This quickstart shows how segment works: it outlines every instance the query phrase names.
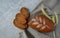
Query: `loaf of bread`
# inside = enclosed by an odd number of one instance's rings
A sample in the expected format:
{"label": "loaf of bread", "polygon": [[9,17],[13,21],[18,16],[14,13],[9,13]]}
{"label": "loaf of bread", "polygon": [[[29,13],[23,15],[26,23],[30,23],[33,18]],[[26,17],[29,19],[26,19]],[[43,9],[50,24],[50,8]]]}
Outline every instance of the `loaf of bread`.
{"label": "loaf of bread", "polygon": [[24,31],[27,27],[27,20],[29,16],[29,13],[27,8],[23,7],[22,7],[20,11],[20,13],[17,13],[13,22],[15,26],[21,29],[24,29]]}
{"label": "loaf of bread", "polygon": [[34,29],[35,29],[41,32],[51,32],[54,28],[54,23],[49,19],[45,16],[43,15],[36,15],[35,18],[31,19],[29,23],[27,24]]}

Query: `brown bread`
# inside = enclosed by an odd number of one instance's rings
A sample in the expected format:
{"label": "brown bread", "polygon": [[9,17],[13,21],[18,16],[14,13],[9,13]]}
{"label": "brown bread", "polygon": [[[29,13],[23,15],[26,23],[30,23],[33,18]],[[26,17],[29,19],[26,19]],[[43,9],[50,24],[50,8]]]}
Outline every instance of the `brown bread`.
{"label": "brown bread", "polygon": [[54,23],[49,19],[45,16],[43,15],[37,15],[36,17],[31,20],[28,24],[28,25],[34,29],[35,29],[41,32],[51,32],[54,28]]}
{"label": "brown bread", "polygon": [[20,13],[17,13],[14,20],[13,21],[14,25],[17,27],[25,30],[27,27],[27,22],[26,18],[27,20],[29,16],[28,9],[24,7],[22,7],[20,11]]}
{"label": "brown bread", "polygon": [[20,12],[25,18],[26,20],[29,16],[29,10],[27,8],[23,7],[24,8],[21,8]]}

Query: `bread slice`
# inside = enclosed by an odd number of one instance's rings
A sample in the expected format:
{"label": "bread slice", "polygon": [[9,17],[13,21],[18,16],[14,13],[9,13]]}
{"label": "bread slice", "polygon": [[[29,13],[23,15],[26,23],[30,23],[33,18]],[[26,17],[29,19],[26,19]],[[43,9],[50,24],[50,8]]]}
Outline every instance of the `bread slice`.
{"label": "bread slice", "polygon": [[21,7],[20,13],[17,13],[13,22],[15,26],[22,29],[26,29],[27,27],[27,20],[29,16],[29,13],[27,8],[23,7],[22,9]]}
{"label": "bread slice", "polygon": [[15,21],[16,19],[17,21],[18,22],[22,24],[26,24],[26,20],[22,17],[21,18],[20,13],[19,13],[17,14],[16,15]]}
{"label": "bread slice", "polygon": [[14,24],[14,25],[20,29],[26,30],[25,29],[28,27],[26,26],[28,25],[24,24],[19,23],[15,18],[13,22]]}
{"label": "bread slice", "polygon": [[29,16],[29,12],[27,8],[23,7],[22,7],[20,11],[21,15],[23,15],[25,18],[26,20]]}

